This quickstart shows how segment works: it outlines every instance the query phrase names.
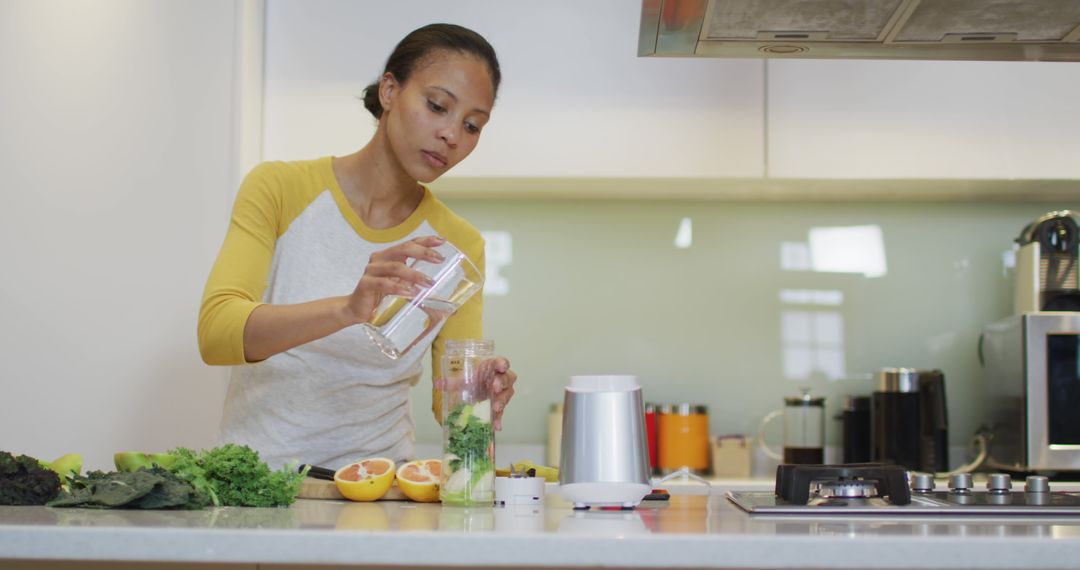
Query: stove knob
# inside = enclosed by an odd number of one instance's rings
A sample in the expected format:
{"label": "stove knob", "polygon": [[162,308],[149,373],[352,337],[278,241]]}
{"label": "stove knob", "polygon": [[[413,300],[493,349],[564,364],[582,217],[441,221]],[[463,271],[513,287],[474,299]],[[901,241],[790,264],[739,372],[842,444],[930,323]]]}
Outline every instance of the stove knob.
{"label": "stove knob", "polygon": [[933,475],[928,473],[913,473],[911,480],[911,488],[913,492],[920,493],[928,493],[934,491],[935,483]]}
{"label": "stove knob", "polygon": [[973,485],[972,477],[970,473],[961,473],[950,475],[949,482],[949,488],[951,493],[965,494],[971,492]]}
{"label": "stove knob", "polygon": [[986,486],[989,493],[996,494],[1002,494],[1009,493],[1012,486],[1010,474],[999,473],[989,474]]}
{"label": "stove knob", "polygon": [[1028,493],[1047,493],[1050,491],[1048,477],[1044,476],[1030,476],[1026,478],[1025,487],[1025,491]]}

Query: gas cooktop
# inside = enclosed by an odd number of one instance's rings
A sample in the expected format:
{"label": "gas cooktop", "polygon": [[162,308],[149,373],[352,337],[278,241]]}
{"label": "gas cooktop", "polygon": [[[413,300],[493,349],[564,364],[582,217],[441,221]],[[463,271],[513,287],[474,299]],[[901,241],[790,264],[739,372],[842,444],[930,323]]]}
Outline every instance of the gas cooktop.
{"label": "gas cooktop", "polygon": [[918,515],[1080,515],[1080,493],[1051,491],[1048,479],[1042,476],[1028,476],[1022,491],[1012,489],[1011,477],[1007,474],[990,474],[984,490],[976,490],[970,473],[954,474],[949,477],[947,490],[937,490],[932,474],[909,472],[900,466],[876,464],[850,464],[846,465],[779,465],[777,472],[775,492],[728,491],[727,498],[750,514],[802,514],[825,515],[893,514]]}

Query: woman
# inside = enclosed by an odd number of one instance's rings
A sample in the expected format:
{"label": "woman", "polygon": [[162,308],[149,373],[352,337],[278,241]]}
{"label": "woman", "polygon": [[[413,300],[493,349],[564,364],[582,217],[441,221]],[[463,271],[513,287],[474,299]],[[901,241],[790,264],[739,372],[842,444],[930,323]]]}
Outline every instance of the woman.
{"label": "woman", "polygon": [[[424,350],[431,345],[433,376],[440,379],[440,361],[446,339],[482,337],[482,295],[477,294],[399,361],[384,357],[357,324],[369,321],[383,295],[412,296],[427,278],[406,266],[407,259],[439,261],[434,248],[448,239],[483,271],[483,241],[477,229],[453,213],[424,187],[472,153],[491,114],[501,76],[494,49],[477,33],[457,25],[435,24],[413,31],[397,45],[378,81],[365,89],[364,105],[379,121],[373,138],[354,154],[308,161],[264,163],[251,170],[240,187],[223,247],[209,277],[200,310],[198,335],[202,357],[208,364],[235,365],[227,393],[220,437],[225,442],[249,444],[273,467],[294,460],[335,468],[362,457],[382,456],[397,460],[413,459],[413,421],[409,414],[409,389],[419,381]],[[505,357],[490,362],[494,429],[501,429],[501,414],[514,391],[516,376]],[[434,411],[438,419],[441,403],[435,390]]]}

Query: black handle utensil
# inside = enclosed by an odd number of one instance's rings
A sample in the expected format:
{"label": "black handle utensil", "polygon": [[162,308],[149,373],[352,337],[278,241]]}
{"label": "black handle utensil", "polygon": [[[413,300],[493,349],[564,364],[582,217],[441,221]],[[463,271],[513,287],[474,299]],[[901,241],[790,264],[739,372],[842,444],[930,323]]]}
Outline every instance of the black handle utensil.
{"label": "black handle utensil", "polygon": [[334,480],[335,471],[324,467],[302,464],[298,466],[298,472],[302,472],[306,468],[308,469],[307,476],[313,478],[331,481]]}

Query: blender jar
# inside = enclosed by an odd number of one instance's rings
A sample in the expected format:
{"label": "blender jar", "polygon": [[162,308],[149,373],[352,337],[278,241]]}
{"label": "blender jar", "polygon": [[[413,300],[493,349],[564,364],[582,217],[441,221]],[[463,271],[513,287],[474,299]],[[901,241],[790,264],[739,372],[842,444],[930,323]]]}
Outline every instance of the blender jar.
{"label": "blender jar", "polygon": [[446,341],[442,364],[444,383],[442,398],[443,437],[443,461],[440,482],[440,499],[444,505],[469,506],[492,505],[494,498],[495,463],[491,400],[489,388],[492,374],[491,360],[494,353],[494,343],[490,340],[467,339]]}

